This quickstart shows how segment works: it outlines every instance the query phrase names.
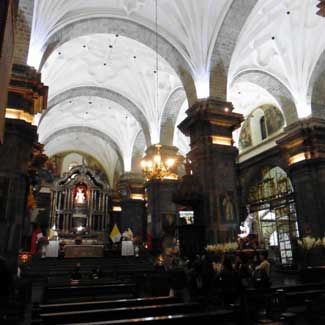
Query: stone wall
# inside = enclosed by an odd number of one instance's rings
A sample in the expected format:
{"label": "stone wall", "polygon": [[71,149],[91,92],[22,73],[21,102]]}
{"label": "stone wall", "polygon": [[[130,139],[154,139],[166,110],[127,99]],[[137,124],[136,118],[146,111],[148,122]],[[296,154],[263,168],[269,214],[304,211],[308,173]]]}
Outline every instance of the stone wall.
{"label": "stone wall", "polygon": [[34,0],[20,0],[19,5],[16,26],[15,32],[16,34],[15,46],[14,59],[14,63],[23,64],[27,64],[28,55],[30,39],[32,26],[33,15],[34,5]]}

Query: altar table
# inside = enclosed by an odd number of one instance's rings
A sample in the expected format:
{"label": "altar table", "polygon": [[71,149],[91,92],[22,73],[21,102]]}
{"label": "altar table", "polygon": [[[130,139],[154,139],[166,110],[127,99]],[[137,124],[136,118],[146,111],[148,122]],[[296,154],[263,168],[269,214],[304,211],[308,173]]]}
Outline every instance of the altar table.
{"label": "altar table", "polygon": [[45,256],[48,257],[53,257],[57,258],[59,253],[59,241],[52,241],[50,240],[48,245],[45,246]]}
{"label": "altar table", "polygon": [[122,241],[121,251],[121,255],[124,256],[134,256],[134,246],[132,241]]}
{"label": "altar table", "polygon": [[80,244],[82,245],[65,245],[63,249],[65,258],[70,258],[89,257],[103,257],[104,246],[102,245],[84,245]]}

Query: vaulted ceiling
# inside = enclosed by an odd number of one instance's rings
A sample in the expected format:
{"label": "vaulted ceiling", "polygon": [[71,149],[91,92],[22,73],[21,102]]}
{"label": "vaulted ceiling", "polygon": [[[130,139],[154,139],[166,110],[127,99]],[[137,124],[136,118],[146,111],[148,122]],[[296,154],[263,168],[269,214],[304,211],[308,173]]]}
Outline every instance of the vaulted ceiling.
{"label": "vaulted ceiling", "polygon": [[132,156],[136,140],[144,137],[146,145],[162,142],[177,145],[182,153],[188,152],[189,142],[175,127],[184,117],[186,110],[196,99],[216,95],[233,102],[236,110],[247,116],[255,107],[266,103],[275,105],[283,111],[287,124],[313,113],[312,84],[315,80],[315,67],[324,53],[325,39],[321,37],[325,24],[325,20],[315,14],[317,0],[157,0],[157,35],[156,30],[156,0],[35,0],[34,17],[29,56],[29,64],[41,69],[43,82],[49,86],[49,107],[40,119],[39,128],[40,141],[45,142],[47,151],[50,155],[65,151],[85,152],[96,157],[112,177],[117,166],[127,171],[131,170]]}

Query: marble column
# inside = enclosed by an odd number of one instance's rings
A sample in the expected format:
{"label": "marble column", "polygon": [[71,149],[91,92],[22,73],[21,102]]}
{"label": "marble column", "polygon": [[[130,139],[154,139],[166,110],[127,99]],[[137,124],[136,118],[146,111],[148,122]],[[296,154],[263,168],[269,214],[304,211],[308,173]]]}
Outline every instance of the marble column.
{"label": "marble column", "polygon": [[233,146],[232,133],[236,128],[238,128],[243,120],[243,115],[234,113],[232,103],[222,101],[216,98],[211,97],[196,102],[187,112],[187,118],[178,126],[183,133],[191,138],[191,150],[188,155],[189,159],[191,160],[193,173],[200,181],[202,186],[202,208],[198,223],[205,227],[206,241],[212,243],[235,240],[240,219],[239,210],[238,180],[236,166],[236,161],[238,154],[238,150]]}
{"label": "marble column", "polygon": [[300,121],[290,126],[285,129],[286,135],[277,142],[282,149],[287,159],[289,167],[289,177],[293,185],[294,191],[300,236],[312,236],[323,237],[325,232],[325,220],[324,216],[325,206],[325,121],[320,119],[310,118],[311,119]]}

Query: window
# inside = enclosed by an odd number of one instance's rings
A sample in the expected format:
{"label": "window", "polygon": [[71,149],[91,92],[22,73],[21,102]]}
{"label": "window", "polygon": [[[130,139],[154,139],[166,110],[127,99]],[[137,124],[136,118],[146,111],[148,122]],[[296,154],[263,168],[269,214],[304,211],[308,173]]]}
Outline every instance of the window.
{"label": "window", "polygon": [[263,141],[266,137],[267,139],[267,131],[266,127],[265,116],[262,116],[260,119],[260,125],[261,137]]}

